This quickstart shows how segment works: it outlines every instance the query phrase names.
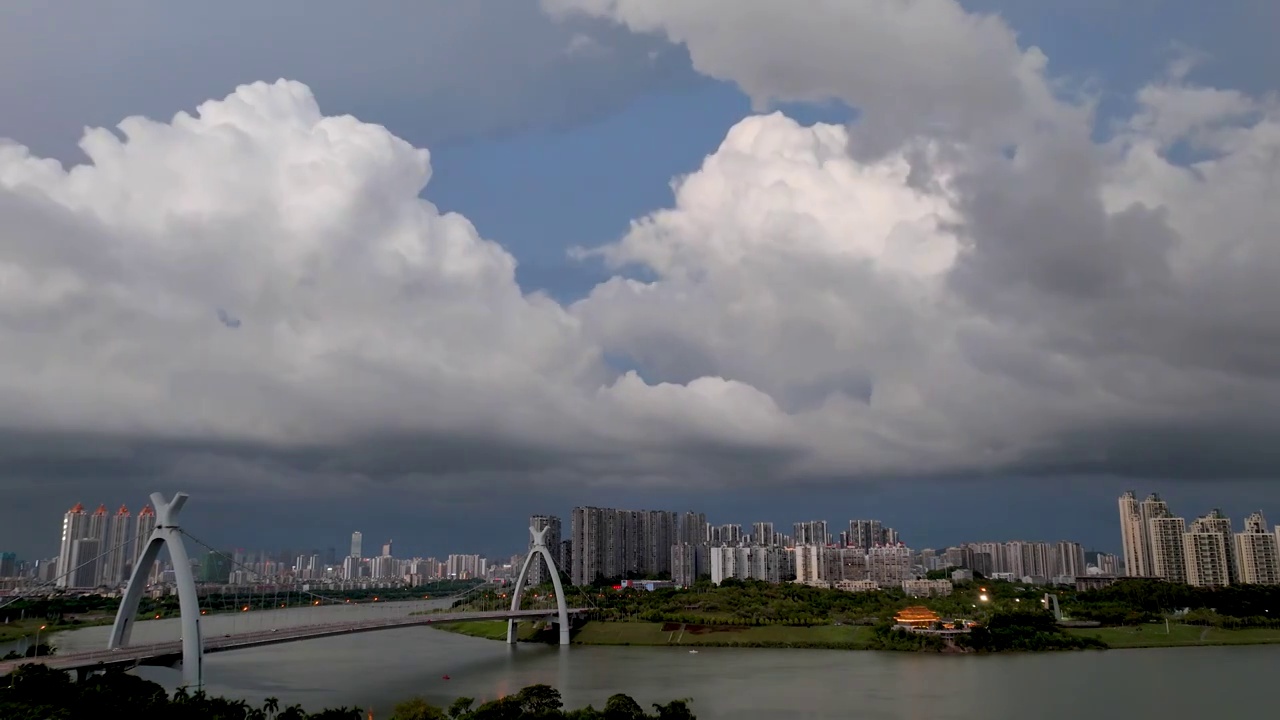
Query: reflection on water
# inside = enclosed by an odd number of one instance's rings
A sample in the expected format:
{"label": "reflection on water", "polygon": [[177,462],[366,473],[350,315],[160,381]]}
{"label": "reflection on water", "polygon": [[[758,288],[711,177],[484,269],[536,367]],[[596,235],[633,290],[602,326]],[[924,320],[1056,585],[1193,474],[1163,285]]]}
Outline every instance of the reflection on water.
{"label": "reflection on water", "polygon": [[[1138,706],[1142,716],[1167,720],[1246,717],[1272,704],[1273,669],[1280,665],[1280,646],[1169,649],[983,656],[944,656],[903,653],[707,648],[694,655],[680,648],[516,646],[418,627],[336,637],[209,655],[206,661],[206,688],[212,693],[258,701],[269,696],[310,708],[343,705],[371,708],[382,718],[396,701],[419,694],[442,706],[463,695],[485,700],[512,693],[529,684],[546,683],[559,688],[572,708],[590,703],[598,707],[614,692],[626,692],[643,705],[690,697],[699,719],[801,718],[882,720],[1062,720],[1130,718]],[[58,639],[64,647],[105,643],[106,627],[72,631]],[[141,668],[139,674],[172,688],[181,678],[173,669]],[[297,622],[322,622],[302,614],[327,608],[300,610]]]}

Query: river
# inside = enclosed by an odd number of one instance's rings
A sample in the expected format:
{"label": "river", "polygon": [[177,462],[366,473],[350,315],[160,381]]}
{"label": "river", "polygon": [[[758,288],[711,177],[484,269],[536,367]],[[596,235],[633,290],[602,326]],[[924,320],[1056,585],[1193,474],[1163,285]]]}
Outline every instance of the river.
{"label": "river", "polygon": [[[883,720],[1063,720],[1129,718],[1140,708],[1140,716],[1166,720],[1249,717],[1274,706],[1275,667],[1280,666],[1280,645],[967,656],[847,651],[704,648],[695,654],[677,648],[516,646],[419,627],[328,638],[210,655],[205,664],[207,691],[254,702],[270,696],[311,709],[342,705],[370,708],[382,719],[396,701],[419,694],[442,706],[462,695],[488,700],[538,682],[559,688],[568,706],[600,705],[613,692],[626,692],[644,705],[686,697],[701,720],[787,718]],[[324,621],[357,613],[401,613],[423,608],[424,603],[407,603],[375,610],[337,607],[206,617],[206,634]],[[108,628],[96,627],[60,633],[54,642],[64,652],[103,646]],[[138,641],[173,639],[177,621],[140,622],[134,635]],[[177,670],[143,667],[138,674],[172,688],[181,679]]]}

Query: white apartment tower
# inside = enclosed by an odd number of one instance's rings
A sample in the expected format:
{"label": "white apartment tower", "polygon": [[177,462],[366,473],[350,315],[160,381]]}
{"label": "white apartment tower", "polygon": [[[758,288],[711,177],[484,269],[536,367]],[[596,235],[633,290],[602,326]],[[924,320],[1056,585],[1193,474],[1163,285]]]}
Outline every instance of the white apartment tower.
{"label": "white apartment tower", "polygon": [[1230,556],[1228,551],[1230,534],[1222,534],[1219,521],[1221,517],[1215,513],[1196,519],[1183,537],[1186,572],[1185,582],[1191,585],[1201,587],[1220,587],[1229,585],[1232,574]]}
{"label": "white apartment tower", "polygon": [[1235,554],[1235,544],[1233,540],[1233,529],[1230,519],[1224,516],[1219,509],[1214,508],[1209,514],[1197,519],[1204,531],[1211,532],[1216,532],[1222,535],[1227,559],[1227,566],[1229,584],[1236,584],[1240,582]]}
{"label": "white apartment tower", "polygon": [[1246,584],[1275,585],[1280,583],[1280,547],[1276,535],[1267,531],[1265,518],[1259,510],[1251,514],[1244,520],[1244,532],[1235,535],[1235,557],[1239,582]]}
{"label": "white apartment tower", "polygon": [[64,516],[57,570],[59,576],[56,583],[58,587],[63,588],[71,587],[75,580],[75,574],[72,559],[75,541],[85,537],[88,526],[88,516],[81,504],[77,503]]}
{"label": "white apartment tower", "polygon": [[1148,537],[1139,504],[1133,491],[1128,491],[1119,497],[1119,509],[1125,568],[1126,575],[1132,577],[1144,577],[1152,575],[1149,561],[1150,555],[1147,541]]}

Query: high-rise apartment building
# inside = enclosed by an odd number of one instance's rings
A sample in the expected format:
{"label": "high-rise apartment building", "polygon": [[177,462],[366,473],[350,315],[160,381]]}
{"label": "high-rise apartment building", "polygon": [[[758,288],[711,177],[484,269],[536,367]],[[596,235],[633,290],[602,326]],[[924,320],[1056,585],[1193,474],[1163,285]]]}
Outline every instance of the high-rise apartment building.
{"label": "high-rise apartment building", "polygon": [[82,504],[77,503],[64,515],[57,569],[59,574],[56,585],[61,588],[75,587],[76,578],[74,570],[76,566],[72,564],[75,542],[87,536],[88,526],[88,515],[85,511]]}
{"label": "high-rise apartment building", "polygon": [[388,540],[382,547],[381,557],[393,557],[393,540]]}
{"label": "high-rise apartment building", "polygon": [[[135,520],[130,564],[135,565],[145,551],[156,525],[156,515],[154,509],[147,503],[139,512]],[[153,565],[153,570],[158,566]]]}
{"label": "high-rise apartment building", "polygon": [[867,549],[867,560],[868,578],[883,587],[896,586],[905,580],[911,578],[911,561],[912,553],[911,549],[900,544],[893,546],[881,546]]}
{"label": "high-rise apartment building", "polygon": [[784,549],[777,547],[755,546],[726,546],[709,547],[710,560],[709,565],[711,580],[718,585],[728,578],[745,579],[753,579],[776,583],[780,581],[782,573]]}
{"label": "high-rise apartment building", "polygon": [[848,542],[852,547],[869,548],[879,545],[888,544],[885,534],[885,529],[880,520],[850,520],[848,526]]}
{"label": "high-rise apartment building", "polygon": [[708,529],[707,540],[710,545],[736,545],[742,543],[745,538],[745,534],[741,525],[735,524],[727,524],[718,526],[710,526]]}
{"label": "high-rise apartment building", "polygon": [[824,520],[813,520],[793,524],[793,532],[794,542],[796,547],[811,545],[830,545],[830,535],[828,531],[828,523]]}
{"label": "high-rise apartment building", "polygon": [[95,538],[86,537],[73,541],[70,561],[71,574],[69,587],[78,588],[92,588],[97,587],[101,563],[101,542]]}
{"label": "high-rise apartment building", "polygon": [[1184,581],[1191,585],[1201,587],[1221,587],[1229,585],[1231,581],[1231,554],[1227,551],[1231,542],[1228,522],[1228,533],[1223,533],[1220,521],[1221,515],[1215,511],[1209,515],[1199,518],[1193,522],[1190,528],[1183,536],[1184,555],[1186,567]]}
{"label": "high-rise apartment building", "polygon": [[1244,521],[1244,532],[1235,535],[1235,557],[1237,565],[1237,574],[1241,583],[1273,585],[1280,584],[1280,545],[1275,534],[1268,531],[1265,519],[1260,510],[1249,515]]}
{"label": "high-rise apartment building", "polygon": [[1215,508],[1210,513],[1197,519],[1204,532],[1217,532],[1223,536],[1223,543],[1227,557],[1228,584],[1237,584],[1241,581],[1238,576],[1237,563],[1235,556],[1235,544],[1233,540],[1233,530],[1231,520],[1224,516],[1219,509]]}
{"label": "high-rise apartment building", "polygon": [[1054,566],[1051,573],[1051,577],[1075,577],[1084,576],[1087,568],[1083,546],[1076,542],[1060,541],[1055,546]]}
{"label": "high-rise apartment building", "polygon": [[700,570],[704,564],[703,557],[707,557],[706,564],[709,564],[709,551],[705,544],[680,543],[671,547],[671,565],[672,581],[677,585],[687,587],[693,585],[701,574]]}
{"label": "high-rise apartment building", "polygon": [[688,530],[682,527],[682,517],[677,513],[666,511],[635,511],[610,508],[575,507],[571,517],[571,550],[570,575],[575,585],[590,584],[600,579],[620,579],[635,577],[670,575],[671,571],[671,549],[685,533],[694,533],[700,525],[700,517],[686,518]]}
{"label": "high-rise apartment building", "polygon": [[0,552],[0,578],[14,577],[17,573],[17,558],[16,553],[10,552]]}
{"label": "high-rise apartment building", "polygon": [[1119,497],[1119,508],[1125,570],[1126,575],[1132,577],[1147,577],[1153,574],[1150,565],[1150,552],[1147,541],[1148,534],[1139,504],[1133,491],[1127,491]]}
{"label": "high-rise apartment building", "polygon": [[1181,583],[1187,582],[1186,572],[1185,545],[1183,537],[1185,533],[1185,522],[1183,518],[1169,516],[1166,508],[1165,515],[1150,517],[1147,521],[1149,546],[1151,554],[1151,570],[1153,576],[1172,582]]}
{"label": "high-rise apartment building", "polygon": [[125,582],[132,567],[134,559],[131,555],[134,545],[132,541],[133,519],[127,507],[122,505],[110,519],[108,525],[106,543],[106,554],[103,560],[103,571],[99,583],[108,587],[117,587]]}
{"label": "high-rise apartment building", "polygon": [[[548,515],[532,515],[529,520],[529,526],[539,531],[546,529],[544,540],[553,557],[559,554],[561,543],[561,521],[559,517]],[[539,585],[552,582],[552,576],[544,558],[539,553],[533,560],[529,570],[528,582],[534,585]],[[533,542],[531,537],[528,546],[531,552],[533,546]]]}
{"label": "high-rise apartment building", "polygon": [[778,544],[777,532],[776,534],[773,522],[756,522],[752,524],[751,536],[753,544],[764,546],[772,546]]}
{"label": "high-rise apartment building", "polygon": [[678,542],[682,544],[697,545],[705,545],[708,541],[708,523],[705,513],[685,512],[680,517]]}

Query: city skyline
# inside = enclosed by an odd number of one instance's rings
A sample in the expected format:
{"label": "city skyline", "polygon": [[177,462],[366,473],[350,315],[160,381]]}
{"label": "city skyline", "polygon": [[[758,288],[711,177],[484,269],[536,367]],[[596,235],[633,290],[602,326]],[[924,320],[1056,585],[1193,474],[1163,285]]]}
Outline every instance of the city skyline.
{"label": "city skyline", "polygon": [[[899,514],[907,526],[895,528],[893,522],[872,517],[826,518],[828,536],[834,542],[848,530],[848,522],[856,520],[873,520],[911,543],[913,548],[943,548],[957,543],[1018,541],[1047,542],[1069,540],[1080,543],[1085,550],[1104,552],[1124,557],[1122,531],[1115,528],[1114,508],[1114,494],[1106,505],[1091,507],[1085,517],[1103,518],[1102,532],[1096,539],[1072,530],[1070,521],[1058,533],[1034,531],[1041,523],[1033,523],[1033,529],[1019,533],[993,532],[977,525],[957,524],[944,535],[929,532],[930,527],[911,528],[910,515]],[[385,549],[393,542],[389,531],[337,530],[273,542],[257,542],[244,535],[211,533],[201,527],[200,535],[228,549],[275,553],[333,551],[338,559],[356,549],[357,541],[363,547]],[[485,530],[475,541],[439,542],[422,539],[421,534],[410,531],[394,544],[405,551],[396,553],[396,557],[442,557],[459,553],[472,553],[490,558],[501,558],[523,551],[529,540],[515,542],[532,517],[526,513]],[[802,520],[763,520],[721,522],[715,512],[692,510],[706,516],[708,528],[735,524],[748,536],[760,525],[771,526],[776,533],[794,540],[796,526],[819,520],[810,513]],[[59,556],[58,545],[47,532],[36,542],[19,542],[0,534],[0,551],[15,552],[21,559],[29,561]],[[1246,502],[1225,513],[1239,523],[1251,513],[1260,510],[1269,517],[1280,518],[1280,512]],[[572,506],[557,513],[545,513],[562,521],[561,537],[567,542],[570,538]],[[200,527],[199,515],[193,512],[194,527]],[[1206,509],[1222,503],[1199,502]],[[111,514],[130,510],[126,503]],[[666,510],[678,516],[690,510]],[[51,554],[41,554],[41,546],[54,550]],[[101,503],[98,511],[105,511],[111,503]],[[375,522],[364,524],[365,528],[379,525]],[[1176,498],[1184,497],[1173,487]],[[361,552],[367,558],[371,553]]]}

